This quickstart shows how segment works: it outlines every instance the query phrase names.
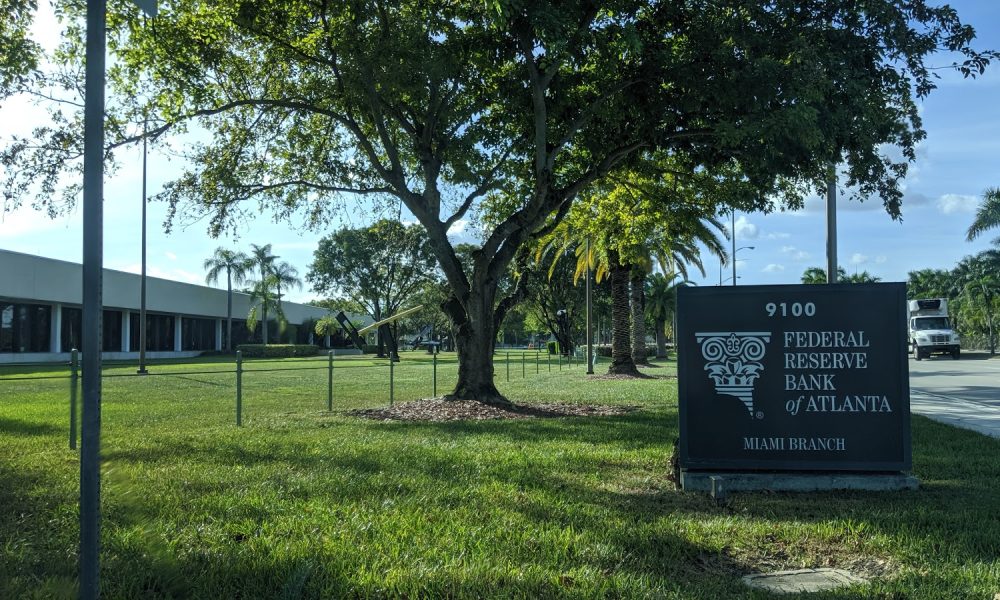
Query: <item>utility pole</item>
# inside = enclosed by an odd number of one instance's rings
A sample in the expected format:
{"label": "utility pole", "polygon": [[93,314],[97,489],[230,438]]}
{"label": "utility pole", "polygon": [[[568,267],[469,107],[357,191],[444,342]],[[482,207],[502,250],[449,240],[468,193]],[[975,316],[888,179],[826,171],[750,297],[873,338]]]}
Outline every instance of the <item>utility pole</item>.
{"label": "utility pole", "polygon": [[731,210],[732,226],[731,230],[732,252],[731,259],[732,263],[732,285],[736,286],[736,241],[735,218],[735,207]]}
{"label": "utility pole", "polygon": [[835,167],[831,167],[829,171],[827,183],[827,283],[837,283],[838,274],[837,255],[837,244],[836,199],[837,194],[836,187],[836,174]]}

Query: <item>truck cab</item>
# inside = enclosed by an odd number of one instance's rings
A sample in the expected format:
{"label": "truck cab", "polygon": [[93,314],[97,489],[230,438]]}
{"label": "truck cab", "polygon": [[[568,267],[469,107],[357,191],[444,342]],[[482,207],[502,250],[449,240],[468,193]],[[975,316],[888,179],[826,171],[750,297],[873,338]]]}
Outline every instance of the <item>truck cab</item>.
{"label": "truck cab", "polygon": [[960,338],[952,328],[947,310],[947,300],[943,298],[909,300],[908,305],[908,347],[918,361],[935,354],[949,354],[956,360],[960,358],[961,350]]}

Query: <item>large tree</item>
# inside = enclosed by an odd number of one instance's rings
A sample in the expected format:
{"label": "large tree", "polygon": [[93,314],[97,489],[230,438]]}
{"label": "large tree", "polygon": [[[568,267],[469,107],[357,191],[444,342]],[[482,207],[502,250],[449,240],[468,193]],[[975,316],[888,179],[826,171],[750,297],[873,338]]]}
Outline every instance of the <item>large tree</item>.
{"label": "large tree", "polygon": [[[891,214],[898,215],[906,164],[892,162],[881,149],[896,145],[908,161],[923,135],[915,101],[934,87],[927,56],[942,49],[958,53],[965,73],[978,73],[988,58],[969,48],[975,34],[950,7],[931,7],[923,0],[777,0],[563,2],[495,0],[464,3],[404,0],[398,2],[286,0],[174,0],[148,28],[127,4],[114,4],[107,26],[111,53],[108,152],[137,141],[143,116],[152,115],[151,138],[198,127],[206,140],[189,148],[189,170],[167,186],[163,195],[177,214],[208,218],[214,235],[263,205],[286,217],[300,210],[319,225],[342,203],[357,196],[401,201],[426,230],[452,294],[444,308],[456,326],[460,370],[453,397],[503,401],[493,382],[492,341],[509,303],[498,297],[497,282],[522,244],[558,220],[581,190],[641,153],[655,149],[684,154],[702,166],[734,161],[764,196],[782,176],[792,183],[778,201],[797,207],[808,188],[822,187],[828,165],[844,160],[850,185],[863,197],[880,196]],[[11,169],[5,188],[13,204],[35,189],[43,207],[56,201],[60,172],[80,165],[82,119],[72,103],[30,140],[15,140],[0,157]],[[68,66],[37,86],[77,102],[78,79],[64,76],[83,61],[82,2],[56,1],[69,26],[57,61]],[[471,269],[463,267],[448,236],[449,228],[473,215],[492,213]],[[514,202],[490,201],[501,186]],[[65,192],[74,201],[80,185],[68,185]]]}
{"label": "large tree", "polygon": [[[423,228],[417,225],[406,225],[394,220],[382,219],[367,227],[352,229],[345,228],[321,240],[306,278],[311,283],[313,291],[330,296],[342,296],[357,302],[376,322],[396,313],[410,303],[420,287],[435,271],[435,258]],[[395,357],[398,350],[395,333],[398,327],[394,324],[382,330],[388,333],[381,342],[388,343],[391,356]]]}
{"label": "large tree", "polygon": [[0,0],[0,101],[10,94],[23,89],[29,84],[29,76],[37,67],[40,47],[28,37],[37,5],[36,0]]}

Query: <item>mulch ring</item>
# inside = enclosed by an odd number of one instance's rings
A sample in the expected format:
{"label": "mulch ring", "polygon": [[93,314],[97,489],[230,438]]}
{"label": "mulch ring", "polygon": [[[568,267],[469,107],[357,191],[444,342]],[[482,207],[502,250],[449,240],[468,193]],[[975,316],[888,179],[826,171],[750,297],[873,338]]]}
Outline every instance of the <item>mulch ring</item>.
{"label": "mulch ring", "polygon": [[653,375],[640,372],[638,376],[629,374],[611,374],[607,373],[598,375],[591,375],[586,378],[589,380],[642,380],[665,379],[675,379],[678,377],[673,374],[659,374]]}
{"label": "mulch ring", "polygon": [[571,417],[608,416],[618,416],[638,410],[639,406],[617,406],[570,404],[496,405],[464,400],[446,400],[440,397],[400,403],[390,408],[353,410],[346,414],[369,419],[388,421],[447,421]]}

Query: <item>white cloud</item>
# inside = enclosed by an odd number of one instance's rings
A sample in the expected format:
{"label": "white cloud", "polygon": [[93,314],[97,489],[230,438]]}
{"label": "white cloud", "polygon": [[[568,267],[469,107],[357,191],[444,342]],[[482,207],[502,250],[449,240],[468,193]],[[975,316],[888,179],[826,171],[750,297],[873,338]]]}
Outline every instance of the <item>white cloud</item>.
{"label": "white cloud", "polygon": [[794,246],[784,246],[780,249],[782,253],[790,257],[791,260],[798,262],[803,262],[809,259],[811,256],[808,252],[801,250]]}
{"label": "white cloud", "polygon": [[942,213],[947,215],[961,212],[964,213],[970,213],[974,212],[978,205],[979,201],[978,197],[972,195],[946,194],[938,198],[937,203],[937,207]]}
{"label": "white cloud", "polygon": [[166,253],[165,251],[165,255],[169,260],[173,261],[177,261],[177,256],[174,252],[167,251]]}
{"label": "white cloud", "polygon": [[851,256],[850,263],[853,265],[859,265],[867,263],[869,257],[863,254],[859,253],[855,253]]}
{"label": "white cloud", "polygon": [[880,255],[875,258],[875,263],[878,264],[883,264],[887,261],[887,257],[884,255]]}
{"label": "white cloud", "polygon": [[782,272],[786,269],[782,264],[771,263],[762,269],[763,272],[770,273],[777,273]]}
{"label": "white cloud", "polygon": [[756,239],[760,233],[757,225],[750,223],[746,216],[740,216],[736,221],[735,226],[737,239]]}
{"label": "white cloud", "polygon": [[791,237],[791,233],[779,232],[770,232],[763,236],[763,239],[772,240],[787,239]]}
{"label": "white cloud", "polygon": [[449,228],[447,232],[448,236],[460,236],[464,234],[469,222],[463,219],[459,219],[453,224]]}

